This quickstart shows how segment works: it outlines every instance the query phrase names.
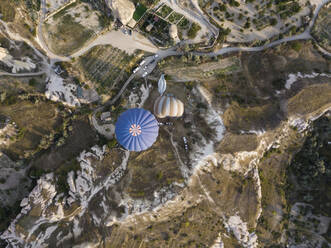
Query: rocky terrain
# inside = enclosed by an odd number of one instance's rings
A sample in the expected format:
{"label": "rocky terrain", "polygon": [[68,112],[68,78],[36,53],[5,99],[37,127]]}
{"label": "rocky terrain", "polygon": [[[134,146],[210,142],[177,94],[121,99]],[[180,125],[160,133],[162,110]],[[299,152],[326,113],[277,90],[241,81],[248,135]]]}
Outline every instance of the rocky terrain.
{"label": "rocky terrain", "polygon": [[[157,244],[163,247],[190,246],[194,245],[211,246],[217,242],[227,247],[251,247],[287,244],[299,244],[308,240],[296,239],[291,233],[296,230],[299,206],[312,203],[307,197],[301,198],[300,190],[295,188],[298,179],[291,178],[289,170],[298,158],[293,155],[308,145],[305,140],[321,123],[329,121],[331,92],[329,74],[330,64],[313,47],[310,43],[306,42],[300,51],[295,51],[289,44],[264,52],[253,54],[236,54],[224,59],[235,58],[237,69],[225,73],[217,71],[216,76],[204,78],[199,77],[195,83],[168,81],[168,91],[177,95],[186,105],[184,117],[173,121],[175,125],[162,127],[157,143],[149,150],[139,153],[129,153],[100,140],[82,150],[77,149],[76,157],[69,156],[63,160],[56,160],[37,181],[33,190],[21,202],[22,210],[1,237],[13,246],[40,247],[51,245],[68,247],[72,244],[120,247],[153,247]],[[140,106],[151,110],[158,93],[154,82],[150,81],[143,87],[131,86],[117,108]],[[309,240],[315,244],[324,245],[328,237],[329,213],[316,210],[307,210],[306,218],[317,218],[323,226],[317,227]],[[43,161],[71,150],[74,134],[70,132],[60,150],[52,149],[29,164],[34,168],[43,168]],[[176,58],[170,58],[162,67],[171,74],[167,64],[171,65]],[[188,137],[189,150],[185,152],[182,137]],[[320,141],[328,150],[327,135]],[[195,66],[204,69],[204,62]],[[321,170],[327,173],[328,166]],[[191,68],[188,60],[186,67]],[[322,188],[320,193],[328,191]]]}
{"label": "rocky terrain", "polygon": [[[214,247],[232,248],[239,247],[320,247],[331,247],[330,179],[331,175],[331,89],[330,58],[319,50],[316,41],[306,36],[260,47],[233,47],[207,52],[197,51],[197,44],[172,47],[150,55],[150,44],[139,42],[134,34],[124,34],[122,30],[101,35],[107,28],[103,19],[111,10],[111,16],[119,17],[124,24],[133,13],[138,1],[107,1],[109,9],[102,4],[91,1],[40,1],[31,1],[29,8],[19,1],[9,4],[21,7],[11,13],[7,12],[0,26],[2,54],[0,60],[0,247]],[[142,152],[129,152],[117,143],[114,132],[116,120],[123,111],[137,106],[153,112],[154,101],[159,97],[158,80],[163,73],[167,81],[166,92],[175,96],[183,102],[185,109],[183,117],[159,119],[159,137],[152,147]],[[206,17],[201,16],[198,2],[193,1],[182,10],[176,1],[167,3],[184,16],[192,14],[191,18],[201,23],[201,32],[212,32]],[[139,48],[147,48],[130,54],[106,42],[114,34],[129,43],[137,42]],[[30,20],[31,30],[37,28],[37,34],[19,33],[21,20]],[[70,36],[68,22],[77,32]],[[84,36],[84,30],[93,30],[91,36]],[[27,16],[28,8],[36,9]],[[152,2],[141,1],[148,7]],[[130,6],[125,12],[121,6]],[[25,63],[36,66],[27,68]],[[0,4],[1,14],[5,6]],[[136,67],[143,61],[144,66]]]}

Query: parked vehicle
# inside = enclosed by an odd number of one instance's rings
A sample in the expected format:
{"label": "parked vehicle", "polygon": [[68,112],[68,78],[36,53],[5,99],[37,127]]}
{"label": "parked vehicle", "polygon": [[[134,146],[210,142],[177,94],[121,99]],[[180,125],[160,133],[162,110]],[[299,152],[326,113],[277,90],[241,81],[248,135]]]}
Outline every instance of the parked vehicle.
{"label": "parked vehicle", "polygon": [[145,64],[147,62],[144,60],[142,61],[141,61],[139,65],[141,66]]}
{"label": "parked vehicle", "polygon": [[138,67],[134,69],[133,72],[134,73],[135,73],[141,68],[139,67]]}
{"label": "parked vehicle", "polygon": [[142,76],[142,77],[146,77],[148,73],[148,72],[145,71]]}
{"label": "parked vehicle", "polygon": [[188,145],[187,138],[184,136],[183,135],[184,148],[187,152],[188,149]]}

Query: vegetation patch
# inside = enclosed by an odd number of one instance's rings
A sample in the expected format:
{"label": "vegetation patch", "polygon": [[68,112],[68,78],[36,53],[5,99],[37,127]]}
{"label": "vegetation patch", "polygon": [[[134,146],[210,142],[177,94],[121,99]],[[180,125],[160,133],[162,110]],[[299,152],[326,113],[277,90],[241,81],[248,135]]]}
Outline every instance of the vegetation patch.
{"label": "vegetation patch", "polygon": [[158,11],[157,14],[158,14],[163,18],[167,18],[168,15],[169,17],[169,15],[173,10],[168,6],[164,4]]}
{"label": "vegetation patch", "polygon": [[313,123],[312,131],[308,133],[307,137],[299,153],[296,154],[291,164],[288,168],[288,173],[290,173],[289,181],[292,186],[291,191],[288,191],[291,202],[298,200],[298,201],[310,204],[315,207],[314,211],[325,216],[331,217],[331,210],[330,206],[331,198],[331,186],[330,182],[331,178],[331,165],[330,163],[331,159],[330,146],[329,142],[331,138],[331,117],[323,116]]}
{"label": "vegetation patch", "polygon": [[147,9],[143,4],[139,4],[136,8],[134,13],[133,15],[133,19],[136,21],[140,20],[140,18],[144,15],[147,10]]}
{"label": "vegetation patch", "polygon": [[199,24],[196,23],[192,23],[192,24],[188,32],[188,36],[190,39],[194,39],[196,36],[198,32],[201,28]]}

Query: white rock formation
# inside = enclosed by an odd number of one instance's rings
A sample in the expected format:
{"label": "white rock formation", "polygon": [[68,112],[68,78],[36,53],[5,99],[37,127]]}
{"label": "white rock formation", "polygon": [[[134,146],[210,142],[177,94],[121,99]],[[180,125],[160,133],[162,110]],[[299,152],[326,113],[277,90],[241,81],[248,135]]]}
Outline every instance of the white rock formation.
{"label": "white rock formation", "polygon": [[295,74],[290,73],[288,76],[288,79],[286,81],[285,87],[288,91],[291,88],[292,84],[296,82],[298,80],[304,78],[314,78],[319,76],[323,77],[327,77],[330,78],[331,76],[330,74],[322,73],[318,73],[314,72],[311,74],[303,74],[300,72],[299,72]]}
{"label": "white rock formation", "polygon": [[128,24],[131,19],[132,19],[135,8],[134,4],[131,1],[127,0],[107,0],[107,4],[109,8],[113,11],[115,18],[118,18],[123,24],[124,25]]}
{"label": "white rock formation", "polygon": [[36,68],[36,64],[32,63],[31,59],[27,57],[23,57],[22,60],[23,61],[17,60],[16,60],[11,56],[7,50],[7,49],[0,47],[0,61],[1,61],[7,65],[7,66],[12,68],[12,73],[16,73],[22,70],[26,70],[31,71],[31,70]]}
{"label": "white rock formation", "polygon": [[53,101],[60,101],[64,104],[68,105],[72,107],[80,106],[80,103],[76,95],[77,87],[77,85],[71,84],[69,84],[65,85],[62,78],[56,74],[52,72],[49,76],[49,81],[46,87],[46,91],[45,94],[47,98]]}
{"label": "white rock formation", "polygon": [[247,225],[247,223],[241,220],[240,216],[236,215],[235,216],[231,216],[228,220],[224,222],[225,227],[229,233],[231,231],[241,245],[246,248],[254,248],[258,246],[257,239],[257,235],[253,232],[254,233],[249,233]]}

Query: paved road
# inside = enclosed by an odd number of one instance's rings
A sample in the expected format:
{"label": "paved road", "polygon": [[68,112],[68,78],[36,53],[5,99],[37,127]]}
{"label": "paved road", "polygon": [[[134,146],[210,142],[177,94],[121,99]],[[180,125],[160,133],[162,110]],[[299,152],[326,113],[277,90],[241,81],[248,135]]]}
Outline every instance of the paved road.
{"label": "paved road", "polygon": [[64,61],[68,61],[71,59],[67,57],[54,54],[48,47],[44,39],[42,30],[42,26],[44,22],[47,10],[46,7],[46,0],[41,0],[41,9],[39,13],[39,22],[37,28],[37,36],[36,40],[44,51],[45,51],[48,57],[52,60]]}
{"label": "paved road", "polygon": [[245,51],[251,52],[255,52],[264,50],[268,48],[274,47],[286,42],[290,41],[299,40],[305,40],[310,39],[312,38],[308,31],[305,31],[304,33],[297,35],[281,39],[259,47],[224,47],[217,51],[208,53],[205,53],[197,52],[193,54],[200,55],[208,55],[210,56],[221,55],[232,52]]}
{"label": "paved road", "polygon": [[0,76],[8,76],[23,77],[38,76],[43,74],[47,72],[45,71],[39,71],[41,72],[37,72],[21,73],[12,73],[4,72],[0,72]]}

